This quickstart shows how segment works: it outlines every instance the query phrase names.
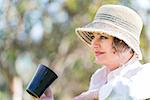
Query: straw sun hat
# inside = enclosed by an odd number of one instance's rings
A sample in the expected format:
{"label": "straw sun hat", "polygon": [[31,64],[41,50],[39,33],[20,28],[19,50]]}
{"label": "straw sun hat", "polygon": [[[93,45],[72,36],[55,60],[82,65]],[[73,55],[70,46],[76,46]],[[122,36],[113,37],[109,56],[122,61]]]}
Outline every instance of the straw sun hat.
{"label": "straw sun hat", "polygon": [[143,25],[143,23],[140,17],[136,12],[129,8],[121,5],[104,5],[99,8],[93,21],[94,22],[89,23],[89,24],[79,28],[76,28],[76,33],[82,41],[83,40],[89,47],[91,44],[91,40],[92,42],[93,37],[92,37],[94,33],[105,33],[112,36],[124,41],[127,45],[133,49],[138,56],[139,60],[143,59],[142,58],[142,54],[140,48],[140,35]]}

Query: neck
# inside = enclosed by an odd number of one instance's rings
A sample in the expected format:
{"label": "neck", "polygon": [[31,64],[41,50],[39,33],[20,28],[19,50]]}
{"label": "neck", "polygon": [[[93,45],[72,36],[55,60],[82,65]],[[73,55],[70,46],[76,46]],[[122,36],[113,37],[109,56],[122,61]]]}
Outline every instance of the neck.
{"label": "neck", "polygon": [[111,61],[113,62],[109,62],[109,64],[104,65],[107,66],[108,70],[111,71],[112,71],[120,67],[125,64],[132,58],[134,54],[128,53],[130,54],[128,54],[125,56],[118,56],[118,58],[113,60]]}

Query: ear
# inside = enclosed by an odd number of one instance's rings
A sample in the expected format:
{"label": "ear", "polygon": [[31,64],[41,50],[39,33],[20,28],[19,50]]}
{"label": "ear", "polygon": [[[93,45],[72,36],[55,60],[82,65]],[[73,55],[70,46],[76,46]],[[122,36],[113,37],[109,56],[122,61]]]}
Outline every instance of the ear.
{"label": "ear", "polygon": [[117,54],[117,50],[112,46],[112,50],[113,54]]}

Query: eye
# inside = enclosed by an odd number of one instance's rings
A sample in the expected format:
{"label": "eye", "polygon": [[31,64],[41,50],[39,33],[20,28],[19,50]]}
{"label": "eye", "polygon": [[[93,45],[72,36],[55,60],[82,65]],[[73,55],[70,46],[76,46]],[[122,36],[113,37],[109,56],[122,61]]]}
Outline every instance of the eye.
{"label": "eye", "polygon": [[104,36],[100,36],[100,38],[99,36],[100,40],[108,39],[108,37]]}

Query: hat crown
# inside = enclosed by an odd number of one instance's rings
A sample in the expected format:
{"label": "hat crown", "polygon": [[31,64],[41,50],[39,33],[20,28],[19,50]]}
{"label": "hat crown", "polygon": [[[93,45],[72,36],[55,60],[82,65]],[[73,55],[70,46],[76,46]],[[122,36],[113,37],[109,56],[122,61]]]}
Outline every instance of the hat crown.
{"label": "hat crown", "polygon": [[130,32],[137,41],[139,41],[140,35],[143,25],[143,23],[140,17],[136,12],[129,8],[121,5],[104,5],[100,7],[97,12],[95,17],[94,22],[105,22],[113,24],[124,29],[125,30]]}

